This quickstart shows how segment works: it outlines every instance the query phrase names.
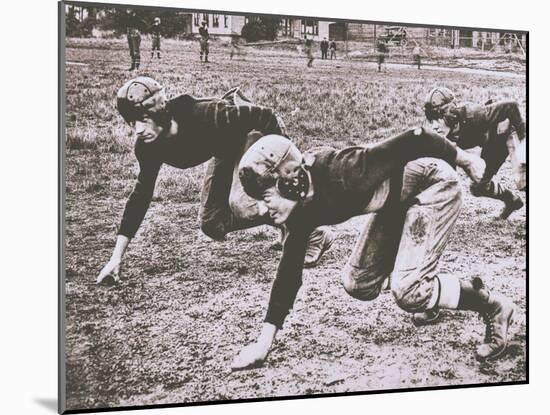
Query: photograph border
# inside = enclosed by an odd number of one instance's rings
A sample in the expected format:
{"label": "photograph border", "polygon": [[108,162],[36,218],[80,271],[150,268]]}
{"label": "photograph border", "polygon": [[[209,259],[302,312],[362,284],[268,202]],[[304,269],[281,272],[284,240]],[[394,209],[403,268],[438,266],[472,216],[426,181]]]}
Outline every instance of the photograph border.
{"label": "photograph border", "polygon": [[[526,36],[525,49],[526,114],[525,119],[526,136],[529,137],[530,114],[529,103],[530,31],[524,30],[470,26],[441,25],[416,23],[388,20],[371,20],[347,18],[334,18],[309,15],[235,11],[211,9],[112,3],[72,1],[60,0],[58,4],[58,131],[58,260],[58,411],[63,414],[82,413],[111,412],[131,410],[158,409],[259,402],[281,401],[336,397],[418,392],[530,384],[529,323],[530,319],[529,270],[529,212],[530,206],[528,185],[525,194],[526,205],[525,240],[526,276],[525,281],[526,291],[525,380],[518,381],[406,388],[402,389],[385,389],[381,390],[295,395],[260,398],[249,398],[212,401],[201,401],[180,403],[122,406],[100,408],[66,409],[66,385],[65,312],[65,284],[66,280],[65,265],[65,223],[66,201],[65,197],[66,173],[66,150],[65,83],[66,79],[65,62],[65,6],[70,5],[91,7],[116,8],[123,8],[201,13],[214,13],[230,15],[247,15],[310,19],[322,21],[387,25],[400,25],[408,27],[437,28],[458,30],[463,29],[491,32],[521,34]],[[527,157],[527,164],[529,167],[529,139],[526,143]],[[529,168],[527,168],[527,183],[529,183]]]}

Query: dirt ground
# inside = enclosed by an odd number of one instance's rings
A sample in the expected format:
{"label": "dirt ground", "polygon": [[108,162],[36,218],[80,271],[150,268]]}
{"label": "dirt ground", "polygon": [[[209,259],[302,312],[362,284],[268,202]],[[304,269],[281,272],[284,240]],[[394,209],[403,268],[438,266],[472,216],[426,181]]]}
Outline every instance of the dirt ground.
{"label": "dirt ground", "polygon": [[[95,278],[111,254],[119,221],[137,172],[130,130],[116,113],[114,97],[119,86],[129,77],[127,50],[111,48],[107,42],[86,47],[67,47],[67,60],[84,65],[67,65],[67,100],[65,273],[67,409],[175,403],[437,386],[526,381],[526,208],[514,213],[508,221],[497,220],[501,202],[470,196],[468,179],[461,172],[465,204],[441,262],[441,272],[468,278],[479,276],[495,291],[509,296],[517,307],[517,320],[507,352],[498,362],[480,363],[474,357],[475,346],[483,339],[484,326],[477,314],[445,312],[440,324],[416,329],[409,316],[395,305],[389,291],[370,303],[352,299],[341,286],[339,274],[362,228],[363,216],[332,227],[339,237],[317,268],[304,270],[302,289],[270,356],[263,368],[232,373],[228,366],[241,347],[255,339],[261,327],[280,252],[269,248],[278,235],[274,229],[262,227],[232,234],[223,242],[213,242],[200,235],[197,219],[198,197],[204,165],[184,172],[163,167],[151,207],[125,258],[121,284],[111,287],[95,286]],[[305,69],[305,59],[262,57],[251,52],[230,61],[228,49],[214,51],[212,65],[199,64],[197,44],[168,42],[161,62],[148,60],[148,43],[143,42],[143,74],[153,75],[164,84],[170,97],[184,92],[215,97],[237,84],[255,101],[274,107],[286,122],[290,135],[303,150],[323,143],[337,147],[375,142],[421,122],[421,99],[436,83],[451,87],[464,100],[483,102],[489,97],[518,100],[525,112],[525,78],[496,77],[491,74],[417,70],[405,67],[389,68],[387,73],[378,74],[371,63],[315,61],[312,70]],[[512,187],[508,161],[497,177]]]}

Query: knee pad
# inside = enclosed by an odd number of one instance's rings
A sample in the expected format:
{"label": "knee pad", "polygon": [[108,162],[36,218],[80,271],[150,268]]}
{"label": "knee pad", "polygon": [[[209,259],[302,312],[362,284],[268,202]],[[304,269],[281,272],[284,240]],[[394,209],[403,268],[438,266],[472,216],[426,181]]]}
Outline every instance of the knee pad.
{"label": "knee pad", "polygon": [[391,291],[394,297],[396,304],[403,310],[407,312],[415,312],[419,310],[418,303],[414,297],[414,292],[410,293],[401,290],[397,290],[392,287]]}
{"label": "knee pad", "polygon": [[[354,298],[363,301],[371,301],[378,297],[380,293],[382,288],[382,283],[378,284],[374,283],[370,284],[361,284],[358,280],[358,278],[351,273],[358,271],[352,267],[346,266],[343,271],[341,279],[343,287],[348,294]],[[362,270],[360,271],[367,272],[366,270]]]}
{"label": "knee pad", "polygon": [[224,240],[226,233],[224,223],[216,218],[214,217],[206,218],[201,216],[201,222],[200,227],[202,232],[207,236],[215,240]]}
{"label": "knee pad", "polygon": [[256,200],[252,199],[242,192],[231,192],[229,196],[229,208],[233,216],[239,219],[246,220],[254,220],[265,214],[266,212],[261,211],[259,203]]}
{"label": "knee pad", "polygon": [[[431,298],[433,291],[416,279],[406,278],[408,277],[396,278],[392,276],[391,280],[391,290],[397,305],[403,310],[407,312],[414,312],[423,311]],[[410,281],[410,283],[404,283],[404,281]]]}

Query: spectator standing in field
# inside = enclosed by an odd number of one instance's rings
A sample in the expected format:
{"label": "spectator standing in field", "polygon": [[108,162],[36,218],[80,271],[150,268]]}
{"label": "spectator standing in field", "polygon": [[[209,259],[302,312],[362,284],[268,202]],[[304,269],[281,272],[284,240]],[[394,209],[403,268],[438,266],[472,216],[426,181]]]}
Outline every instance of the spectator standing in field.
{"label": "spectator standing in field", "polygon": [[131,66],[129,70],[132,71],[135,69],[139,69],[140,65],[140,55],[141,33],[145,29],[145,24],[143,20],[138,17],[134,11],[131,11],[127,17],[126,27],[128,44],[131,60]]}
{"label": "spectator standing in field", "polygon": [[161,57],[161,31],[160,27],[161,21],[159,17],[155,17],[153,25],[151,29],[152,47],[151,54],[151,58],[155,57],[154,56],[154,53],[156,50],[158,59],[162,58]]}
{"label": "spectator standing in field", "polygon": [[231,34],[231,43],[230,48],[231,46],[230,56],[231,61],[236,54],[241,54],[241,49],[239,43],[239,35],[233,32]]}
{"label": "spectator standing in field", "polygon": [[504,50],[506,54],[510,54],[512,51],[512,41],[510,37],[506,38],[504,45]]}
{"label": "spectator standing in field", "polygon": [[307,65],[307,67],[312,67],[313,60],[314,60],[312,48],[313,46],[313,42],[312,40],[307,38],[307,36],[304,36],[305,42],[305,50],[306,56],[308,60]]}
{"label": "spectator standing in field", "polygon": [[199,29],[199,33],[200,37],[199,41],[200,43],[200,57],[201,63],[203,60],[203,56],[204,58],[204,62],[208,64],[209,46],[209,34],[206,21],[202,21],[202,25]]}
{"label": "spectator standing in field", "polygon": [[322,59],[328,59],[328,52],[329,44],[326,38],[323,38],[323,39],[320,44],[321,51],[322,55]]}
{"label": "spectator standing in field", "polygon": [[415,46],[412,51],[413,59],[415,65],[417,65],[417,69],[421,70],[421,49],[419,45],[417,44],[415,44]]}
{"label": "spectator standing in field", "polygon": [[336,58],[336,54],[337,46],[335,40],[333,39],[330,43],[330,49],[331,53],[330,54],[330,58],[331,60]]}
{"label": "spectator standing in field", "polygon": [[377,43],[378,61],[378,72],[381,72],[383,63],[385,67],[385,64],[386,56],[388,52],[388,48],[386,42],[382,39],[378,39]]}
{"label": "spectator standing in field", "polygon": [[462,150],[448,140],[432,131],[418,128],[373,145],[349,147],[338,151],[328,148],[303,154],[286,138],[275,135],[264,136],[249,148],[239,163],[239,174],[244,190],[249,196],[264,201],[275,223],[286,224],[288,233],[274,281],[262,329],[256,341],[242,349],[231,364],[234,371],[260,366],[268,355],[278,330],[282,329],[285,318],[293,307],[302,282],[302,264],[309,232],[322,224],[337,224],[359,215],[368,214],[363,230],[341,275],[343,287],[348,294],[361,301],[373,301],[379,296],[385,280],[390,276],[392,294],[398,306],[409,313],[440,308],[477,312],[483,317],[486,327],[485,338],[476,351],[476,357],[481,360],[496,358],[505,351],[508,340],[508,329],[514,313],[514,305],[508,298],[488,290],[477,276],[467,280],[438,270],[438,263],[450,238],[461,209],[462,196],[459,178],[453,166],[458,165],[476,182],[482,179],[485,164],[480,158]]}
{"label": "spectator standing in field", "polygon": [[[168,101],[164,89],[158,82],[148,77],[137,77],[125,83],[117,93],[117,108],[120,114],[135,132],[135,154],[140,167],[135,186],[127,201],[119,228],[115,246],[111,258],[97,277],[97,283],[115,283],[119,281],[123,257],[131,239],[135,236],[146,214],[152,199],[159,171],[164,164],[181,169],[186,169],[209,161],[200,198],[199,216],[203,233],[215,240],[223,240],[228,232],[265,224],[274,225],[273,219],[268,216],[266,208],[246,195],[238,178],[236,166],[245,150],[263,134],[275,133],[286,134],[283,121],[269,108],[253,104],[236,88],[228,92],[222,99],[198,98],[183,94]],[[304,266],[315,266],[325,251],[330,248],[334,237],[329,230],[315,229],[311,234]]]}

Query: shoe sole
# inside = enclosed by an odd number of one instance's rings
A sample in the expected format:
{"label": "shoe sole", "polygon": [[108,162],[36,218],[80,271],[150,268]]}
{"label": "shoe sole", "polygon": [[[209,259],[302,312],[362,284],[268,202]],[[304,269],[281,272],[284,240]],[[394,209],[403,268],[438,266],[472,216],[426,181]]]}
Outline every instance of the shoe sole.
{"label": "shoe sole", "polygon": [[498,217],[503,220],[504,220],[508,219],[510,215],[514,213],[516,211],[522,208],[524,205],[523,201],[519,200],[519,201],[516,205],[512,206],[510,211],[506,211],[506,210]]}
{"label": "shoe sole", "polygon": [[515,320],[515,307],[512,307],[511,313],[508,317],[507,321],[508,323],[505,335],[506,335],[504,344],[502,348],[497,352],[490,355],[486,357],[478,357],[480,360],[485,361],[490,361],[498,359],[505,351],[507,349],[509,337],[510,327],[514,324]]}
{"label": "shoe sole", "polygon": [[414,326],[418,327],[422,327],[427,325],[431,325],[437,323],[441,318],[441,313],[439,313],[433,318],[428,320],[420,321],[415,320],[414,315],[413,316],[411,319],[413,323]]}
{"label": "shoe sole", "polygon": [[328,243],[324,243],[319,255],[318,259],[316,261],[309,263],[304,263],[304,268],[311,268],[316,266],[320,261],[324,253],[329,250],[334,242],[334,236]]}

